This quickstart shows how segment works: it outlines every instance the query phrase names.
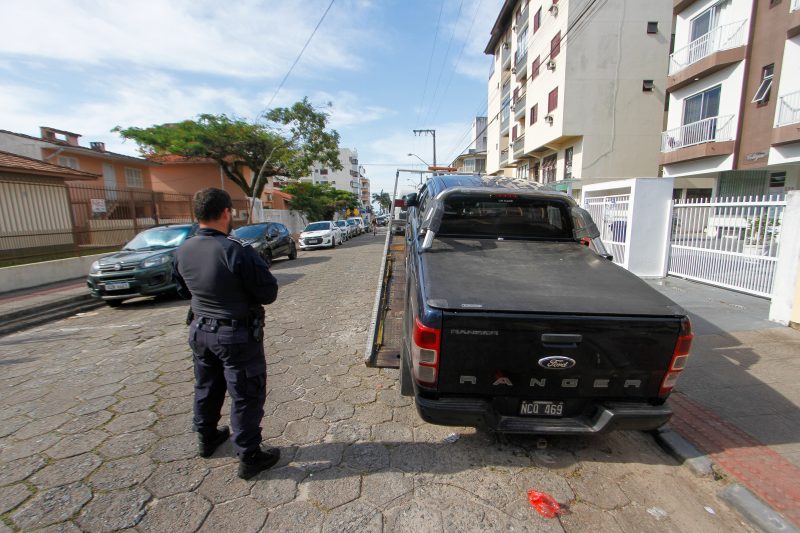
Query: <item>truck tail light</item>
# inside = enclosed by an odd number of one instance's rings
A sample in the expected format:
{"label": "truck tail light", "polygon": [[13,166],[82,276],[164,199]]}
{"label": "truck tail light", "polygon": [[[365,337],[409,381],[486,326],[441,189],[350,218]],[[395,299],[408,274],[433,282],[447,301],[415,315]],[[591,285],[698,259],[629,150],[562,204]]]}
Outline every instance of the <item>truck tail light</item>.
{"label": "truck tail light", "polygon": [[681,322],[680,330],[679,334],[670,363],[669,368],[662,381],[659,394],[662,396],[669,394],[676,384],[680,374],[686,365],[694,336],[691,328],[691,324],[688,318],[684,318]]}
{"label": "truck tail light", "polygon": [[415,380],[421,385],[432,386],[436,385],[438,378],[439,355],[441,338],[441,330],[436,328],[429,327],[424,325],[415,316],[411,349],[412,353],[412,369]]}

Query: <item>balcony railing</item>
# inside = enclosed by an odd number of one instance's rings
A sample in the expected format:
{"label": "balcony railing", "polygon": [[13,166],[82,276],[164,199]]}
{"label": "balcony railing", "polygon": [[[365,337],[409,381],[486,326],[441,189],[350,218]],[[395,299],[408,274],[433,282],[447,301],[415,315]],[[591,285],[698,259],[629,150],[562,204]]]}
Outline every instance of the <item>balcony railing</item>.
{"label": "balcony railing", "polygon": [[499,162],[501,166],[505,165],[508,163],[509,157],[509,148],[505,148],[500,151],[500,158]]}
{"label": "balcony railing", "polygon": [[719,142],[732,140],[735,114],[708,118],[697,122],[690,123],[674,129],[666,131],[662,134],[662,152],[671,152],[686,147],[709,142]]}
{"label": "balcony railing", "polygon": [[792,12],[800,10],[800,0],[792,0],[792,1],[790,5],[790,12]]}
{"label": "balcony railing", "polygon": [[717,27],[708,33],[691,42],[686,46],[674,52],[670,57],[669,74],[672,75],[716,52],[723,50],[735,48],[744,45],[747,29],[747,20],[740,21]]}
{"label": "balcony railing", "polygon": [[505,135],[508,131],[510,123],[510,108],[508,104],[503,106],[501,113],[501,117],[500,134]]}
{"label": "balcony railing", "polygon": [[523,93],[517,95],[517,97],[514,102],[514,119],[518,120],[525,115],[526,105],[526,92],[521,92]]}
{"label": "balcony railing", "polygon": [[505,70],[510,69],[511,65],[511,56],[510,43],[505,42],[502,44],[501,61],[501,70]]}
{"label": "balcony railing", "polygon": [[526,135],[522,134],[514,141],[513,146],[513,154],[514,158],[520,158],[524,153],[524,141]]}
{"label": "balcony railing", "polygon": [[[800,91],[795,91],[795,92],[784,95],[779,98],[777,108],[777,117],[776,126],[783,126],[800,122]],[[800,3],[800,0],[795,0],[799,3]]]}
{"label": "balcony railing", "polygon": [[515,23],[518,29],[523,28],[528,21],[529,15],[529,8],[526,6],[516,18]]}

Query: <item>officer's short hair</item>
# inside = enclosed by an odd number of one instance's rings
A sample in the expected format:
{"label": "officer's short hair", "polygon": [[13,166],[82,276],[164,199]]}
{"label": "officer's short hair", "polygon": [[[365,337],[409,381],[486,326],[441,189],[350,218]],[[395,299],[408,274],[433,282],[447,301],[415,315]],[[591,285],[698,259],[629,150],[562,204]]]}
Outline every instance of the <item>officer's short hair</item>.
{"label": "officer's short hair", "polygon": [[224,209],[233,207],[230,195],[222,189],[210,187],[199,191],[193,197],[194,213],[199,221],[211,221],[219,219],[222,216]]}

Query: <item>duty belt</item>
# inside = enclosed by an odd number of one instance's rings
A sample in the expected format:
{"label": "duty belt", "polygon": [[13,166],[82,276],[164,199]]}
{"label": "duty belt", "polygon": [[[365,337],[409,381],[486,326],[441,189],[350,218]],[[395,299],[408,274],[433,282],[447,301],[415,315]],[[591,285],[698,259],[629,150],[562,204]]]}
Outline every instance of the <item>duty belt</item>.
{"label": "duty belt", "polygon": [[250,328],[259,327],[264,325],[264,320],[261,318],[233,319],[223,319],[204,317],[196,317],[198,324],[218,327],[220,326],[236,328]]}

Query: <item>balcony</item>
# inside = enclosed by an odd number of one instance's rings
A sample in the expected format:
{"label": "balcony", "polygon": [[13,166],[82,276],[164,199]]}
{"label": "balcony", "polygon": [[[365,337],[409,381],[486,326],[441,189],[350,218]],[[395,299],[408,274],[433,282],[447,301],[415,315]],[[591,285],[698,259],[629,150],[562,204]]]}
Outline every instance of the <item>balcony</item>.
{"label": "balcony", "polygon": [[778,99],[775,128],[773,129],[771,143],[773,145],[778,145],[796,142],[800,141],[800,90],[782,96]]}
{"label": "balcony", "polygon": [[791,4],[790,5],[790,12],[800,11],[800,0],[792,0]]}
{"label": "balcony", "polygon": [[524,153],[524,146],[525,134],[521,134],[513,143],[513,157],[516,159],[520,158]]}
{"label": "balcony", "polygon": [[511,69],[511,56],[510,43],[504,42],[501,46],[502,49],[501,54],[501,70],[504,71]]}
{"label": "balcony", "polygon": [[517,121],[521,119],[524,119],[526,111],[526,92],[523,91],[522,93],[517,95],[517,97],[514,102],[514,120]]}
{"label": "balcony", "polygon": [[510,111],[509,104],[505,104],[501,112],[500,136],[508,135],[510,124]]}
{"label": "balcony", "polygon": [[499,163],[501,167],[506,166],[508,165],[509,161],[509,148],[505,148],[500,151],[500,158]]}
{"label": "balcony", "polygon": [[520,80],[525,78],[527,74],[527,50],[524,50],[520,53],[519,49],[515,55],[515,61],[514,65],[516,80]]}
{"label": "balcony", "polygon": [[524,27],[528,23],[529,17],[529,8],[526,6],[516,18],[515,23],[518,29]]}
{"label": "balcony", "polygon": [[661,150],[661,164],[667,164],[703,158],[728,155],[733,153],[733,135],[736,115],[721,116],[711,117],[663,132]]}
{"label": "balcony", "polygon": [[747,34],[747,19],[718,27],[670,55],[669,68],[668,90],[673,91],[693,81],[695,77],[713,72],[744,59],[745,55],[744,45]]}
{"label": "balcony", "polygon": [[787,33],[787,38],[792,38],[800,34],[800,0],[792,0],[790,5],[790,9]]}

